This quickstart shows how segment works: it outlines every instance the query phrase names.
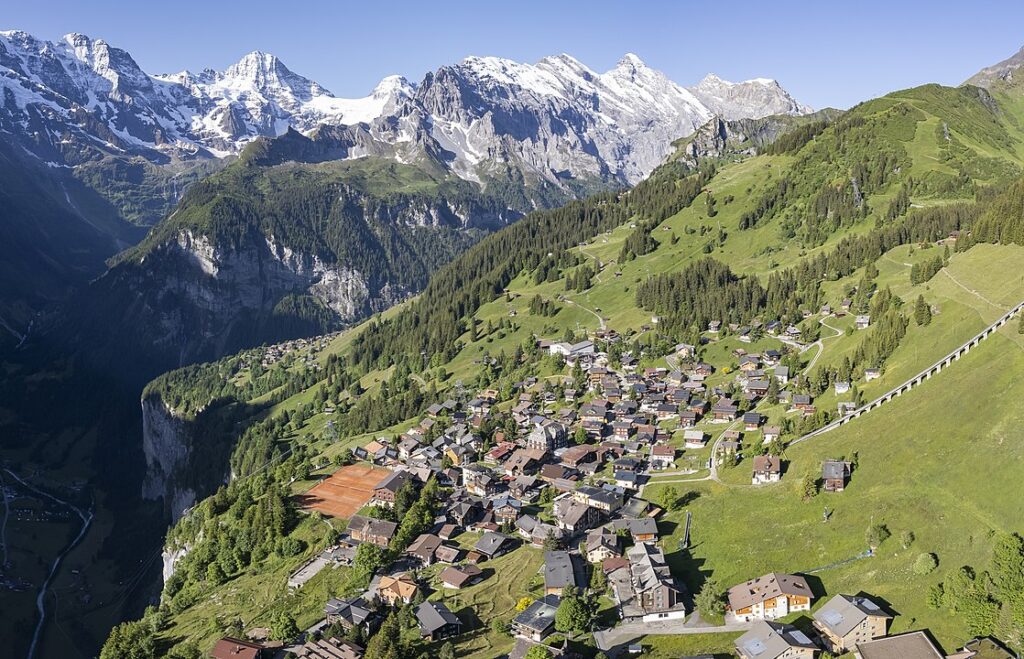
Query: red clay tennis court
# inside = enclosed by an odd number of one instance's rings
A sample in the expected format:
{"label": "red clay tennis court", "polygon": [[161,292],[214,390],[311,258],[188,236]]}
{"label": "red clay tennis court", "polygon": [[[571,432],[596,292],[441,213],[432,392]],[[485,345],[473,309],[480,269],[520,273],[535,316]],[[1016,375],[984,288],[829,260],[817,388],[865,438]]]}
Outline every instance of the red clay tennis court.
{"label": "red clay tennis court", "polygon": [[343,466],[306,493],[297,497],[299,505],[305,509],[314,509],[332,517],[349,518],[367,503],[373,495],[374,487],[382,481],[390,472],[386,469],[363,464]]}

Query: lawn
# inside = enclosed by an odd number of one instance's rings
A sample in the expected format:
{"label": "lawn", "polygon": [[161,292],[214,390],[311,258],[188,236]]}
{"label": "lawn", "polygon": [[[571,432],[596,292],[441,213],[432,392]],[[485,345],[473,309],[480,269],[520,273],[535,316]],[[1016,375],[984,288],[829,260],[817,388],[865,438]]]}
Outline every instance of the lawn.
{"label": "lawn", "polygon": [[497,618],[509,623],[516,614],[515,605],[519,599],[526,596],[537,597],[542,593],[530,591],[531,582],[543,565],[543,551],[529,546],[524,546],[508,554],[480,564],[486,576],[485,580],[476,585],[457,590],[440,587],[429,599],[442,601],[463,620],[464,630],[470,630],[458,637],[455,644],[459,656],[477,659],[490,659],[508,652],[515,643],[509,635],[494,632],[491,628],[492,621]]}
{"label": "lawn", "polygon": [[[711,483],[673,484],[682,495],[691,490],[695,497],[687,508],[694,514],[691,554],[677,551],[683,511],[668,515],[676,529],[662,542],[676,573],[695,589],[709,574],[725,587],[770,571],[804,572],[852,557],[866,550],[865,532],[871,523],[884,523],[893,534],[875,556],[813,574],[811,581],[820,594],[867,592],[889,605],[898,615],[892,626],[894,631],[926,627],[949,649],[969,638],[961,620],[947,613],[930,610],[924,602],[926,589],[963,564],[985,569],[994,531],[1024,531],[1024,502],[1005,484],[1019,482],[1024,451],[1024,411],[1017,402],[1024,396],[1024,381],[1015,375],[1024,369],[1024,353],[1016,342],[1016,327],[1006,327],[950,368],[882,409],[823,436],[788,449],[785,456],[788,466],[781,484],[763,487]],[[818,470],[822,459],[857,452],[860,465],[844,493],[819,495],[810,501],[801,500],[798,481],[805,472]],[[918,576],[910,568],[921,552],[936,552],[941,567],[932,575]],[[907,550],[900,545],[901,532],[911,531],[917,538]],[[658,501],[660,484],[648,487],[648,497]],[[831,511],[828,523],[822,522],[824,509]],[[748,473],[748,461],[735,468]]]}

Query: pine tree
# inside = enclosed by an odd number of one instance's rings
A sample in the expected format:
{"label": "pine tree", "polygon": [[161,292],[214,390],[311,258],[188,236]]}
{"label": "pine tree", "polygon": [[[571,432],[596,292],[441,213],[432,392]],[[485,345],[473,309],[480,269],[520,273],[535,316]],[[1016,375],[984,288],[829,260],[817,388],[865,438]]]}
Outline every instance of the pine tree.
{"label": "pine tree", "polygon": [[932,315],[930,307],[922,295],[919,295],[915,304],[915,315],[914,315],[916,324],[920,326],[926,326],[930,324],[932,317]]}

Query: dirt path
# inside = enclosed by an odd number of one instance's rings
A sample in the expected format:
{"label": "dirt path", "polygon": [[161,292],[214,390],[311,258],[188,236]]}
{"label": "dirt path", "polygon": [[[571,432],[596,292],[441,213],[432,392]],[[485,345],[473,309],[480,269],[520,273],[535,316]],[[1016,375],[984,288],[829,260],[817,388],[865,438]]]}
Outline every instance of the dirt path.
{"label": "dirt path", "polygon": [[940,271],[947,276],[952,282],[962,289],[986,303],[1003,311],[1009,310],[1010,306],[997,304],[975,290],[968,287],[955,278],[945,267]]}

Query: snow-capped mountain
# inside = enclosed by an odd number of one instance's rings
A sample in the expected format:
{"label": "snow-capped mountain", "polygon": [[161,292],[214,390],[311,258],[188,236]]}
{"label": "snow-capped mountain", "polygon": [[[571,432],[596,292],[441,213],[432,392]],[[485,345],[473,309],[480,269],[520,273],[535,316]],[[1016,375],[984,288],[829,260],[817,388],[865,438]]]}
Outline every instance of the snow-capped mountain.
{"label": "snow-capped mountain", "polygon": [[151,75],[143,71],[127,52],[77,33],[48,43],[23,32],[0,32],[0,130],[13,136],[26,150],[54,166],[75,166],[104,156],[140,157],[152,164],[167,165],[198,159],[212,159],[236,153],[259,136],[279,136],[290,127],[308,134],[323,126],[345,127],[346,156],[385,155],[409,163],[422,158],[447,168],[462,178],[481,182],[510,176],[577,193],[594,186],[637,182],[668,156],[673,140],[690,134],[717,114],[729,119],[808,112],[773,80],[729,83],[710,76],[693,88],[683,88],[630,53],[609,71],[599,74],[566,54],[527,64],[491,57],[472,57],[426,74],[418,85],[396,76],[385,78],[366,98],[341,99],[317,83],[291,71],[275,56],[255,50],[224,70]]}
{"label": "snow-capped mountain", "polygon": [[689,90],[707,107],[724,120],[753,119],[771,115],[800,115],[812,112],[811,108],[796,101],[775,79],[759,78],[737,83],[726,81],[711,73]]}

